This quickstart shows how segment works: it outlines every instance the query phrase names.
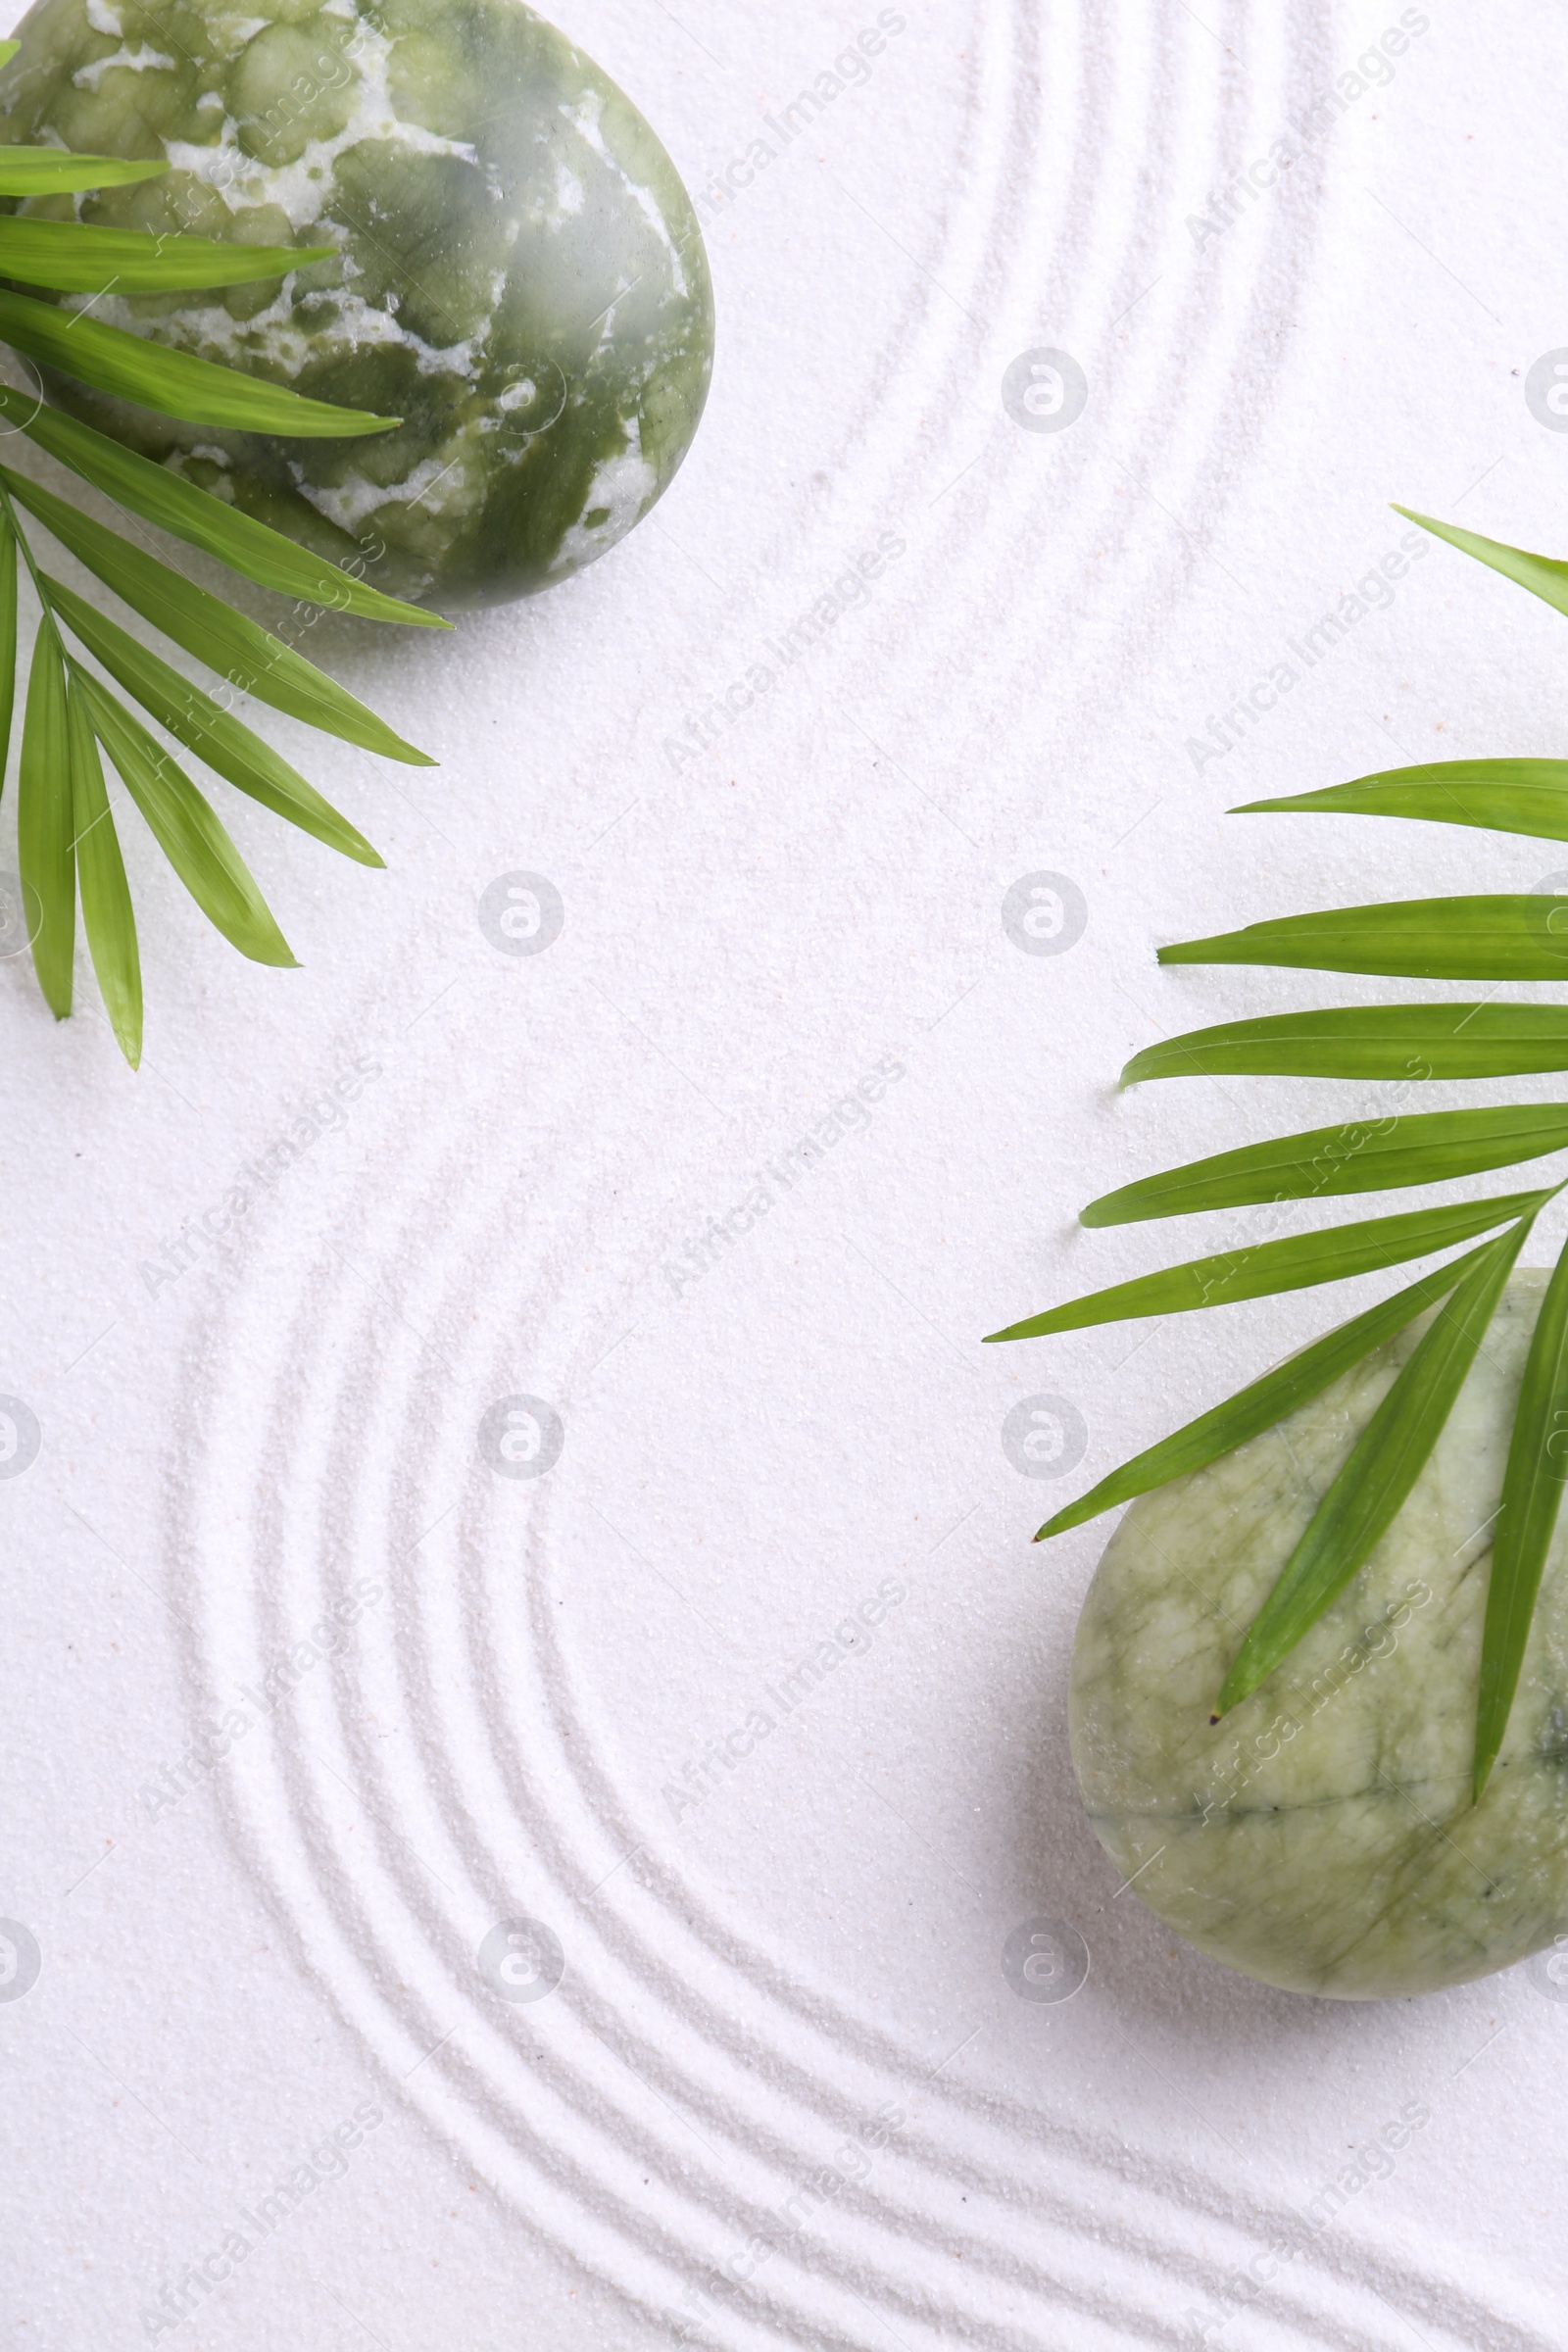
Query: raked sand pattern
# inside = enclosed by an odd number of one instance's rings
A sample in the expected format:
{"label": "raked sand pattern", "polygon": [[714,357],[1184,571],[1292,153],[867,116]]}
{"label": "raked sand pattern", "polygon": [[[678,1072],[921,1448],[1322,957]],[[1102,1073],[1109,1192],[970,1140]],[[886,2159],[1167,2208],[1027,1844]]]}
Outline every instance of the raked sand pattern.
{"label": "raked sand pattern", "polygon": [[[1541,226],[1476,216],[1476,189],[1534,182],[1568,64],[1502,77],[1540,24],[1430,24],[1360,69],[1401,11],[922,3],[880,12],[572,8],[560,21],[658,127],[701,215],[717,295],[714,393],[690,458],[655,514],[581,578],[427,644],[323,622],[319,658],[444,763],[412,783],[350,752],[332,789],[389,858],[386,877],[339,876],[289,846],[264,871],[305,967],[281,981],[210,962],[172,900],[147,929],[163,1021],[133,1094],[85,1019],[56,1032],[0,967],[20,1258],[0,1386],[33,1405],[43,1446],[0,1501],[28,1577],[13,1712],[39,1755],[1,1905],[43,1951],[37,1984],[0,2011],[29,2139],[13,2251],[19,2309],[46,2311],[49,2249],[85,2212],[84,2329],[130,2342],[166,2289],[189,2307],[160,2343],[610,2346],[1094,2352],[1209,2342],[1225,2352],[1550,2352],[1567,2284],[1550,2221],[1567,2149],[1568,2002],[1532,1967],[1416,2003],[1315,2003],[1249,1983],[1176,1941],[1110,1868],[1073,1793],[1065,1711],[1073,1625],[1106,1530],[1029,1548],[1066,1484],[1023,1474],[1000,1432],[1033,1398],[1076,1414],[1086,1481],[1322,1326],[1321,1300],[1004,1351],[983,1330],[1151,1263],[1146,1237],[1076,1233],[1078,1203],[1142,1169],[1344,1111],[1343,1090],[1111,1089],[1129,1051],[1226,1009],[1225,975],[1155,972],[1152,943],[1233,921],[1269,892],[1325,904],[1369,856],[1432,891],[1488,858],[1517,888],[1550,863],[1537,845],[1387,844],[1219,816],[1230,802],[1365,771],[1405,747],[1540,749],[1561,712],[1561,622],[1457,587],[1440,552],[1197,773],[1188,751],[1397,539],[1389,496],[1550,548],[1558,443],[1524,405],[1524,371],[1555,343]],[[385,2119],[216,2288],[180,2284],[297,2162],[366,2103]],[[245,1723],[212,1770],[182,1759],[229,1708]]]}

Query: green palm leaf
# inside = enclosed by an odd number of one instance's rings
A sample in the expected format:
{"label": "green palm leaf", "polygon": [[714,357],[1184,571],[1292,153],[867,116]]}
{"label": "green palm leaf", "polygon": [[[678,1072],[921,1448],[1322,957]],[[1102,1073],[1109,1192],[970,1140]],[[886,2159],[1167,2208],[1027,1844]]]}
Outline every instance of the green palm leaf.
{"label": "green palm leaf", "polygon": [[0,195],[24,198],[133,184],[162,175],[170,169],[167,161],[135,161],[92,156],[47,147],[0,146]]}
{"label": "green palm leaf", "polygon": [[0,467],[0,482],[94,573],[156,627],[243,690],[318,729],[409,764],[433,764],[349,693],[248,617],[37,485]]}
{"label": "green palm leaf", "polygon": [[1568,1009],[1549,1004],[1453,1003],[1353,1006],[1271,1016],[1221,1024],[1165,1041],[1135,1055],[1121,1071],[1122,1086],[1157,1079],[1225,1074],[1300,1076],[1417,1082],[1427,1079],[1473,1079],[1568,1068]]}
{"label": "green palm leaf", "polygon": [[1301,795],[1244,804],[1230,813],[1270,812],[1356,813],[1458,824],[1536,837],[1568,840],[1568,761],[1526,759],[1444,762],[1376,772],[1351,782]]}
{"label": "green palm leaf", "polygon": [[1198,1310],[1345,1279],[1457,1245],[1511,1219],[1533,1215],[1552,1194],[1550,1189],[1396,1214],[1264,1243],[1200,1258],[1092,1294],[987,1336],[990,1343],[1047,1336],[1135,1317]]}
{"label": "green palm leaf", "polygon": [[42,580],[58,615],[125,690],[172,735],[238,789],[328,846],[368,866],[381,867],[384,862],[365,837],[269,745],[191,683],[57,580],[44,573]]}
{"label": "green palm leaf", "polygon": [[0,216],[0,277],[64,292],[103,292],[117,287],[125,292],[216,288],[282,275],[336,255],[335,245],[297,249],[255,246],[195,236],[118,230],[77,222]]}
{"label": "green palm leaf", "polygon": [[67,722],[76,858],[83,923],[101,994],[117,1040],[131,1067],[137,1068],[141,1056],[143,1010],[138,946],[133,910],[89,715],[79,689],[68,691]]}
{"label": "green palm leaf", "polygon": [[[1557,1189],[1369,1221],[1190,1261],[1068,1302],[992,1337],[1034,1338],[1143,1314],[1161,1314],[1342,1278],[1507,1225],[1509,1229],[1338,1330],[1111,1473],[1039,1531],[1051,1537],[1207,1462],[1263,1432],[1449,1292],[1333,1480],[1246,1639],[1216,1703],[1227,1711],[1275,1669],[1369,1557],[1403,1504],[1457,1397],[1533,1219]],[[1220,1023],[1148,1047],[1123,1067],[1122,1085],[1181,1076],[1294,1076],[1414,1085],[1568,1069],[1568,1005],[1483,1002],[1348,1005]],[[1568,1148],[1568,1104],[1519,1105],[1351,1120],[1207,1156],[1123,1186],[1089,1203],[1080,1221],[1095,1226],[1444,1182]],[[1245,963],[1426,978],[1568,982],[1568,890],[1357,906],[1270,920],[1160,950],[1161,963]],[[1488,1590],[1477,1710],[1473,1794],[1479,1799],[1502,1743],[1568,1472],[1568,1250],[1563,1252],[1537,1321],[1516,1412]],[[1375,772],[1336,787],[1245,804],[1242,812],[1378,814],[1568,840],[1568,760],[1524,758],[1427,763]],[[1568,614],[1568,565],[1397,509],[1400,513]]]}
{"label": "green palm leaf", "polygon": [[85,701],[95,732],[172,865],[206,915],[241,954],[260,962],[292,969],[297,962],[229,835],[198,789],[130,713],[80,668],[74,668],[74,681]]}
{"label": "green palm leaf", "polygon": [[263,378],[249,376],[94,319],[89,316],[0,289],[0,337],[35,361],[96,388],[193,423],[284,436],[344,438],[387,431],[402,420],[311,401]]}
{"label": "green palm leaf", "polygon": [[1439,538],[1524,587],[1562,613],[1568,613],[1568,564],[1523,551],[1432,518],[1396,505],[1393,510]]}
{"label": "green palm leaf", "polygon": [[1568,1105],[1516,1105],[1348,1121],[1217,1154],[1131,1183],[1098,1199],[1079,1212],[1082,1226],[1100,1227],[1238,1206],[1319,1199],[1446,1181],[1568,1149]]}
{"label": "green palm leaf", "polygon": [[445,629],[452,624],[442,616],[386,595],[159,465],[147,460],[74,419],[0,386],[0,416],[11,417],[39,447],[125,508],[209,554],[263,587],[365,617]]}
{"label": "green palm leaf", "polygon": [[1530,1227],[1528,1215],[1484,1250],[1446,1306],[1441,1309],[1360,1435],[1321,1501],[1244,1642],[1216,1701],[1215,1720],[1246,1698],[1301,1640],[1370,1556],[1401,1506],[1447,1420]]}
{"label": "green palm leaf", "polygon": [[1479,1802],[1502,1741],[1517,1687],[1535,1606],[1568,1474],[1568,1250],[1559,1258],[1535,1325],[1512,1433],[1490,1572],[1480,1672],[1473,1792]]}
{"label": "green palm leaf", "polygon": [[1236,932],[1165,946],[1157,952],[1160,964],[1225,963],[1297,967],[1403,977],[1531,981],[1568,979],[1568,928],[1556,932],[1551,926],[1568,914],[1556,900],[1532,893],[1428,899],[1331,909],[1255,923]]}
{"label": "green palm leaf", "polygon": [[69,1016],[72,1007],[75,899],[74,834],[63,654],[53,623],[45,616],[33,652],[24,715],[18,792],[19,867],[24,905],[35,905],[39,914],[31,951],[40,987],[57,1019]]}
{"label": "green palm leaf", "polygon": [[[283,966],[295,960],[237,850],[208,802],[141,723],[61,645],[57,617],[151,715],[241,791],[329,846],[368,865],[382,862],[368,841],[242,720],[37,566],[13,502],[27,507],[83,564],[144,618],[225,677],[224,703],[236,687],[339,739],[414,764],[433,763],[283,641],[48,491],[0,468],[0,792],[16,693],[18,557],[24,558],[42,611],[27,690],[19,783],[19,862],[40,988],[59,1018],[71,1011],[77,884],[91,956],[116,1035],[133,1066],[140,1056],[143,1003],[135,923],[98,749],[101,741],[175,870],[209,917],[249,957]],[[209,290],[280,278],[334,257],[335,245],[258,245],[116,228],[0,209],[0,340],[38,366],[181,420],[218,429],[342,440],[388,431],[400,420],[304,399],[270,378],[217,365],[93,318],[94,302],[36,300],[17,284],[67,297]],[[0,416],[122,507],[305,608],[320,607],[431,628],[450,623],[365,584],[352,558],[336,565],[89,426],[0,386]],[[0,143],[0,199],[34,199],[152,181],[169,170],[166,161],[95,157]],[[3,40],[0,68],[18,54],[19,42]]]}
{"label": "green palm leaf", "polygon": [[1494,1246],[1490,1243],[1437,1270],[1320,1339],[1252,1384],[1115,1470],[1076,1501],[1061,1509],[1038,1531],[1035,1542],[1051,1539],[1139,1495],[1203,1467],[1271,1428],[1310,1400],[1456,1286]]}
{"label": "green palm leaf", "polygon": [[15,703],[18,609],[17,539],[9,512],[0,505],[0,794],[4,787]]}

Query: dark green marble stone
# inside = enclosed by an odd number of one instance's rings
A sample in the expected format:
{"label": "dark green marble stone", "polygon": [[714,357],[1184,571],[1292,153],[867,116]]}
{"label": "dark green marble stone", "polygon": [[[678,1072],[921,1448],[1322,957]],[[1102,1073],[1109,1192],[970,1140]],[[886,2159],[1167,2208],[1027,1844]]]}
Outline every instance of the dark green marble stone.
{"label": "dark green marble stone", "polygon": [[230,11],[206,0],[39,0],[17,28],[22,50],[0,76],[0,142],[50,143],[112,156],[169,159],[169,173],[137,187],[28,201],[24,213],[273,244],[336,244],[339,257],[276,280],[201,295],[64,298],[109,321],[281,382],[306,395],[404,418],[399,430],[371,440],[292,441],[179,424],[56,376],[48,388],[60,404],[387,590],[451,608],[525,596],[567,576],[624,536],[665,488],[689,447],[705,401],[712,354],[712,293],[700,229],[675,169],[636,108],[591,61],[518,0],[252,0]]}

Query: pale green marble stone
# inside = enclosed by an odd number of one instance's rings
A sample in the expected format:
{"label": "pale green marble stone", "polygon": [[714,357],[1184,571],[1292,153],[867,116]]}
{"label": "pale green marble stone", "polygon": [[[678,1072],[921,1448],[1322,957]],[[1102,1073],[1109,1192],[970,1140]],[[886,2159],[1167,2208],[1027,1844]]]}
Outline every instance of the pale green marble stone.
{"label": "pale green marble stone", "polygon": [[1211,1706],[1240,1642],[1330,1480],[1426,1324],[1424,1318],[1274,1431],[1130,1507],[1098,1567],[1079,1621],[1071,1676],[1071,1745],[1081,1792],[1100,1840],[1145,1903],[1206,1953],[1262,1981],[1300,1992],[1350,2000],[1422,1992],[1500,1970],[1548,1944],[1568,1924],[1568,1515],[1558,1525],[1505,1743],[1480,1806],[1469,1804],[1475,1702],[1490,1543],[1525,1355],[1547,1276],[1524,1271],[1514,1275],[1447,1426],[1393,1530],[1326,1617],[1250,1699],[1212,1728]]}
{"label": "pale green marble stone", "polygon": [[0,140],[170,162],[167,175],[135,187],[27,202],[25,213],[273,245],[335,245],[336,258],[259,284],[172,297],[68,297],[97,318],[325,400],[404,418],[401,430],[372,440],[290,441],[181,425],[56,376],[49,389],[62,404],[384,589],[451,607],[526,595],[566,576],[615,544],[662,493],[691,443],[708,390],[712,349],[711,286],[697,219],[667,154],[634,106],[598,67],[519,0],[37,0],[17,28],[22,50],[0,75]]}

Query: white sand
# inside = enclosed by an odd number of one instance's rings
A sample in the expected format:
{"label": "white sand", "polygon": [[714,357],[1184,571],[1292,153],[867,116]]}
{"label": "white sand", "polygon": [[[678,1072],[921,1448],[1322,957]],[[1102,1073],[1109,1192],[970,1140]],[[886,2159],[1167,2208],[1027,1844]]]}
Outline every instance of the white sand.
{"label": "white sand", "polygon": [[[1,2287],[17,2346],[130,2345],[156,2296],[237,2232],[245,2258],[163,2343],[234,2352],[670,2346],[1046,2347],[1195,2342],[1204,2310],[1234,2350],[1542,2348],[1560,2341],[1568,2012],[1528,1970],[1423,2002],[1352,2009],[1263,1991],[1176,1944],[1116,1882],[1073,1796],[1063,1725],[1069,1636],[1101,1532],[1028,1548],[1064,1484],[1021,1478],[998,1441],[1012,1404],[1052,1392],[1084,1418],[1092,1476],[1330,1320],[1311,1298],[1002,1350],[976,1344],[1002,1322],[1184,1251],[1186,1232],[1077,1233],[1077,1204],[1136,1172],[1361,1106],[1337,1086],[1112,1086],[1138,1045],[1228,1012],[1398,993],[1378,983],[1152,966],[1156,942],[1333,900],[1531,884],[1568,848],[1355,820],[1220,819],[1226,805],[1425,757],[1557,751],[1568,714],[1568,628],[1514,588],[1436,547],[1310,669],[1288,650],[1401,539],[1389,498],[1568,555],[1567,446],[1526,410],[1524,372],[1559,342],[1564,32],[1540,5],[1448,11],[1223,235],[1187,227],[1400,13],[905,0],[907,28],[788,146],[769,125],[877,11],[690,0],[676,11],[573,0],[562,20],[650,113],[695,188],[729,168],[740,191],[710,228],[722,343],[708,423],[664,507],[608,562],[545,600],[417,639],[322,622],[310,649],[444,763],[406,771],[265,722],[387,855],[385,876],[344,864],[218,788],[304,970],[255,970],[210,935],[128,821],[152,1018],[135,1081],[91,1008],[57,1030],[19,962],[0,964],[6,1241],[0,1380],[37,1414],[44,1449],[0,1494],[7,1621],[1,1911],[37,1936],[43,1974],[0,2018],[9,2150]],[[1041,345],[1077,359],[1090,403],[1065,432],[1025,432],[1002,409],[1003,371]],[[1015,1998],[1002,1947],[1035,1915],[1074,1926],[1093,1969],[1064,2006]],[[511,870],[546,875],[566,911],[548,953],[500,955],[476,923],[479,894]],[[1069,876],[1089,912],[1070,954],[1026,956],[1001,929],[1004,893],[1036,870]],[[496,1476],[475,1449],[484,1413],[519,1394],[560,1414],[565,1447],[542,1480]],[[475,1966],[486,1934],[526,1915],[560,1938],[565,1976],[545,2000],[504,2001]],[[1302,674],[1239,748],[1196,770],[1185,740],[1283,663]],[[379,1072],[271,1184],[244,1171],[357,1061]],[[268,2230],[243,2218],[341,2125],[357,2144]],[[230,1709],[230,1753],[166,1805],[157,1779]],[[378,1594],[322,1659],[297,1645],[366,1577]],[[1428,2114],[1386,2166],[1350,2160],[1413,2105]],[[150,1294],[143,1272],[189,1227],[192,1262]],[[214,1242],[196,1234],[235,1188],[251,1202]],[[666,753],[708,711],[706,756]]]}

